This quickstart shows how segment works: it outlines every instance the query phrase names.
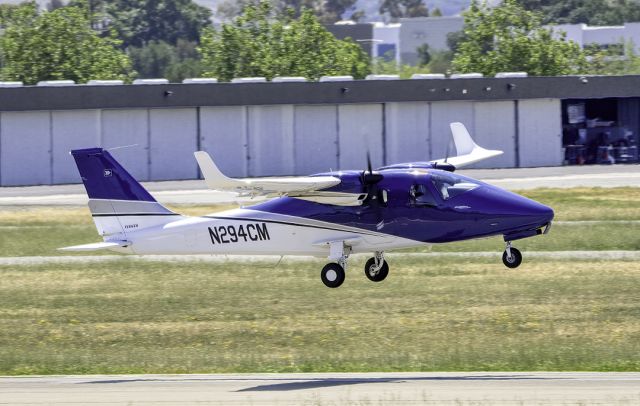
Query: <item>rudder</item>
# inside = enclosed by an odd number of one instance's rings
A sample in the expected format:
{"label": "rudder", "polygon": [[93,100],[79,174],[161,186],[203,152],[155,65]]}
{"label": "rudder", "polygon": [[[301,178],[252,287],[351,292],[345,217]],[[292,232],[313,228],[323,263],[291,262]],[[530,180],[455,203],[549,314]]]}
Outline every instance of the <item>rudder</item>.
{"label": "rudder", "polygon": [[179,216],[156,201],[142,185],[126,171],[108,151],[102,148],[90,148],[71,151],[89,198],[89,208],[91,212],[99,234],[103,236],[115,236],[120,235],[121,239],[126,239],[127,232],[136,231],[141,229],[168,223],[175,220],[175,216]]}

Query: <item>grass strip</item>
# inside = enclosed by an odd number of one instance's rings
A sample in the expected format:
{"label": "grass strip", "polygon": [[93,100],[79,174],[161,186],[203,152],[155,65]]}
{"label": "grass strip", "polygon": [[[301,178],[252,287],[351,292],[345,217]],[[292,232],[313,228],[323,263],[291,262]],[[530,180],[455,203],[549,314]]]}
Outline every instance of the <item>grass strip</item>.
{"label": "grass strip", "polygon": [[640,371],[640,270],[637,262],[617,260],[531,260],[514,272],[491,258],[436,257],[428,261],[411,258],[394,259],[388,280],[376,285],[362,275],[362,264],[352,260],[345,284],[339,289],[327,289],[319,281],[319,270],[324,261],[305,263],[285,262],[276,268],[273,263],[146,263],[126,260],[91,264],[60,264],[0,267],[0,374],[165,373],[239,372],[506,370],[511,371],[543,370]]}

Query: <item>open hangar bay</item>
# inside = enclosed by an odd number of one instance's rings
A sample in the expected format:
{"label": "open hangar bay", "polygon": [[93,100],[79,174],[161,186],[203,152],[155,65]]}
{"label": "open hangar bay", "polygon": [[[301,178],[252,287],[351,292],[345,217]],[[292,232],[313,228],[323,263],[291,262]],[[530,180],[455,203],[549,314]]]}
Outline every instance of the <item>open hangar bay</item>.
{"label": "open hangar bay", "polygon": [[210,83],[96,86],[85,85],[0,88],[0,186],[77,183],[81,181],[67,152],[74,148],[101,146],[106,148],[127,147],[112,152],[141,181],[197,179],[199,175],[192,153],[197,150],[207,150],[227,174],[234,177],[247,176],[298,175],[338,169],[353,169],[365,166],[366,151],[370,151],[374,165],[441,158],[454,153],[448,124],[454,121],[464,122],[480,146],[505,150],[504,155],[482,163],[478,167],[521,167],[558,166],[564,164],[563,133],[567,126],[567,104],[582,106],[582,120],[597,119],[601,109],[629,134],[635,144],[640,120],[640,76],[621,77],[587,77],[485,78],[387,80],[261,83]]}

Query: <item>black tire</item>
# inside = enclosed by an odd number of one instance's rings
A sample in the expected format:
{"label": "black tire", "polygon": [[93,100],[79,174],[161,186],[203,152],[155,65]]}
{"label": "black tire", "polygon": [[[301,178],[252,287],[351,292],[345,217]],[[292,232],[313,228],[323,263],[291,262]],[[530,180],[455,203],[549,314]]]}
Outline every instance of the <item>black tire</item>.
{"label": "black tire", "polygon": [[342,285],[345,279],[345,272],[342,266],[336,263],[329,263],[322,268],[321,275],[321,280],[327,287],[332,288],[336,288]]}
{"label": "black tire", "polygon": [[517,268],[522,262],[522,256],[521,252],[517,249],[516,248],[512,248],[510,249],[511,253],[511,258],[508,258],[506,250],[503,254],[502,258],[503,264],[509,268]]}
{"label": "black tire", "polygon": [[381,268],[376,272],[373,271],[373,268],[375,268],[375,258],[370,258],[365,265],[364,271],[366,276],[370,281],[377,282],[383,281],[387,276],[389,272],[389,268],[388,264],[385,259]]}

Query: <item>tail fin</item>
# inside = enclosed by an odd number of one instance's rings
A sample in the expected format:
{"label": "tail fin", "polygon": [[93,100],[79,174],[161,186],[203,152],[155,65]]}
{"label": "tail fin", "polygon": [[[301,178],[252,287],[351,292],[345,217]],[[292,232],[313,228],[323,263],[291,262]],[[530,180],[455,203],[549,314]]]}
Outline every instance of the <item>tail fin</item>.
{"label": "tail fin", "polygon": [[436,164],[447,163],[454,166],[456,169],[465,166],[493,157],[503,154],[503,151],[499,150],[488,150],[476,144],[470,135],[463,123],[455,122],[450,124],[450,126],[457,152],[457,156],[449,158],[434,161]]}
{"label": "tail fin", "polygon": [[89,198],[89,207],[99,234],[105,237],[105,241],[126,241],[127,232],[132,232],[174,221],[178,215],[157,202],[140,183],[133,178],[113,157],[109,152],[101,148],[92,148],[71,151]]}

